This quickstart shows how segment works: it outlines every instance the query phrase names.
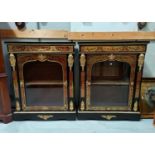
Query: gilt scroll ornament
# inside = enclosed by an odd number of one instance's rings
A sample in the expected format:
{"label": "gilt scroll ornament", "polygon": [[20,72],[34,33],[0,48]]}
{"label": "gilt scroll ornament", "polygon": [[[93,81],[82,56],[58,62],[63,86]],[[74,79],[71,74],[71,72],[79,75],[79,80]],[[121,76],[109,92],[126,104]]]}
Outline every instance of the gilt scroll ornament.
{"label": "gilt scroll ornament", "polygon": [[83,100],[82,99],[80,106],[80,110],[83,111],[85,110],[85,105]]}
{"label": "gilt scroll ornament", "polygon": [[63,82],[64,87],[67,87],[68,85],[68,84],[67,80]]}
{"label": "gilt scroll ornament", "polygon": [[38,56],[38,60],[41,62],[43,62],[47,60],[47,56],[42,54],[39,54]]}
{"label": "gilt scroll ornament", "polygon": [[73,56],[72,54],[69,54],[68,59],[68,65],[70,69],[71,72],[73,65],[74,61]]}
{"label": "gilt scroll ornament", "polygon": [[10,63],[13,69],[13,71],[15,71],[16,61],[14,54],[11,53],[10,56]]}
{"label": "gilt scroll ornament", "polygon": [[113,61],[115,59],[115,55],[112,54],[108,56],[109,60],[109,61]]}
{"label": "gilt scroll ornament", "polygon": [[140,72],[143,66],[144,62],[144,54],[140,54],[138,59],[138,63],[139,71]]}
{"label": "gilt scroll ornament", "polygon": [[101,115],[101,117],[107,120],[111,120],[111,119],[116,117],[116,115]]}
{"label": "gilt scroll ornament", "polygon": [[22,79],[20,82],[20,86],[23,87],[24,87],[24,81]]}
{"label": "gilt scroll ornament", "polygon": [[36,117],[43,119],[44,120],[48,120],[49,118],[53,118],[53,115],[39,115]]}
{"label": "gilt scroll ornament", "polygon": [[133,109],[135,112],[138,111],[138,101],[135,101]]}
{"label": "gilt scroll ornament", "polygon": [[81,54],[80,59],[80,64],[82,68],[82,70],[83,72],[85,67],[86,61],[86,59],[84,54]]}
{"label": "gilt scroll ornament", "polygon": [[69,106],[69,110],[72,111],[74,110],[74,105],[73,101],[70,101]]}
{"label": "gilt scroll ornament", "polygon": [[20,111],[21,110],[20,106],[19,101],[16,101],[16,111]]}

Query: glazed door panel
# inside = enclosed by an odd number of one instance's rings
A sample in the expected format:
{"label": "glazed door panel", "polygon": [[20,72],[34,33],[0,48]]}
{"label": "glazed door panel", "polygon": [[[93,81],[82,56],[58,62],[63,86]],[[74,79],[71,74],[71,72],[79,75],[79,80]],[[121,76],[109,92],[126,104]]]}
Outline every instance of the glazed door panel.
{"label": "glazed door panel", "polygon": [[86,110],[131,110],[132,106],[133,93],[135,76],[136,62],[136,55],[120,55],[116,54],[116,55],[111,54],[109,55],[87,55],[87,61],[86,82]]}
{"label": "glazed door panel", "polygon": [[67,55],[58,55],[38,54],[19,54],[17,55],[17,59],[18,65],[20,86],[22,102],[22,110],[29,110],[27,111],[36,110],[67,110],[68,108],[68,103],[67,82]]}

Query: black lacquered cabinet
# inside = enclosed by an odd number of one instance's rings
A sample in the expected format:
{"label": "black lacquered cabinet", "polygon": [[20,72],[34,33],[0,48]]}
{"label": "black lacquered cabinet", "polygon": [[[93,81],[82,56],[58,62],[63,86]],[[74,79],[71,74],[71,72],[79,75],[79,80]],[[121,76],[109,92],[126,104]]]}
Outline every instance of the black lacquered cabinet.
{"label": "black lacquered cabinet", "polygon": [[142,71],[144,60],[147,42],[136,42],[138,43],[132,42],[112,42],[110,43],[79,43],[80,47],[80,61],[81,79],[80,77],[81,85],[81,95],[80,99],[78,115],[79,119],[108,119],[106,120],[115,119],[131,119],[136,120],[140,118],[139,105],[139,100]]}
{"label": "black lacquered cabinet", "polygon": [[37,120],[47,120],[66,119],[71,120],[76,118],[75,105],[74,100],[73,77],[74,53],[73,49],[74,45],[73,43],[9,43],[8,46],[9,55],[11,68],[12,68],[12,76],[14,88],[16,107],[15,105],[14,118],[16,120],[30,119]]}

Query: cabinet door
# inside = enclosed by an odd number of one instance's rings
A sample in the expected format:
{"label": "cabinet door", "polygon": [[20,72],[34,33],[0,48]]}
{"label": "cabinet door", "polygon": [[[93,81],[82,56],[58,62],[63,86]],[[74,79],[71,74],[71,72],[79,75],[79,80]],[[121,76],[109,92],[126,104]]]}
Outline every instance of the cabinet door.
{"label": "cabinet door", "polygon": [[21,94],[22,110],[67,110],[68,108],[68,103],[67,82],[67,56],[65,55],[59,55],[39,54],[18,54],[17,57],[18,66],[19,74],[19,79]]}
{"label": "cabinet door", "polygon": [[135,78],[136,60],[137,59],[136,55],[122,55],[114,54],[116,55],[110,54],[111,55],[106,54],[108,55],[87,55],[87,61],[86,82],[86,110],[131,110],[132,106],[134,83]]}

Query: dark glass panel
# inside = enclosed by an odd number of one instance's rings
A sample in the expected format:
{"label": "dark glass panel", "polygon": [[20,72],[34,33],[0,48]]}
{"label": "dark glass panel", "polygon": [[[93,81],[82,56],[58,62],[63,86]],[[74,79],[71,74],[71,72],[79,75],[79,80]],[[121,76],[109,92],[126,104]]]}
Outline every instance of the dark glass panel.
{"label": "dark glass panel", "polygon": [[90,99],[91,105],[96,106],[127,106],[128,104],[129,87],[130,77],[130,65],[124,62],[114,61],[106,61],[104,62],[99,62],[93,65],[92,72],[90,94]]}
{"label": "dark glass panel", "polygon": [[24,67],[24,79],[25,85],[26,101],[28,106],[63,106],[64,102],[63,96],[63,74],[62,67],[59,63],[46,61],[45,62],[33,61],[35,62],[30,62],[25,64]]}
{"label": "dark glass panel", "polygon": [[127,106],[128,104],[128,86],[126,85],[92,85],[91,88],[91,102],[93,106]]}

